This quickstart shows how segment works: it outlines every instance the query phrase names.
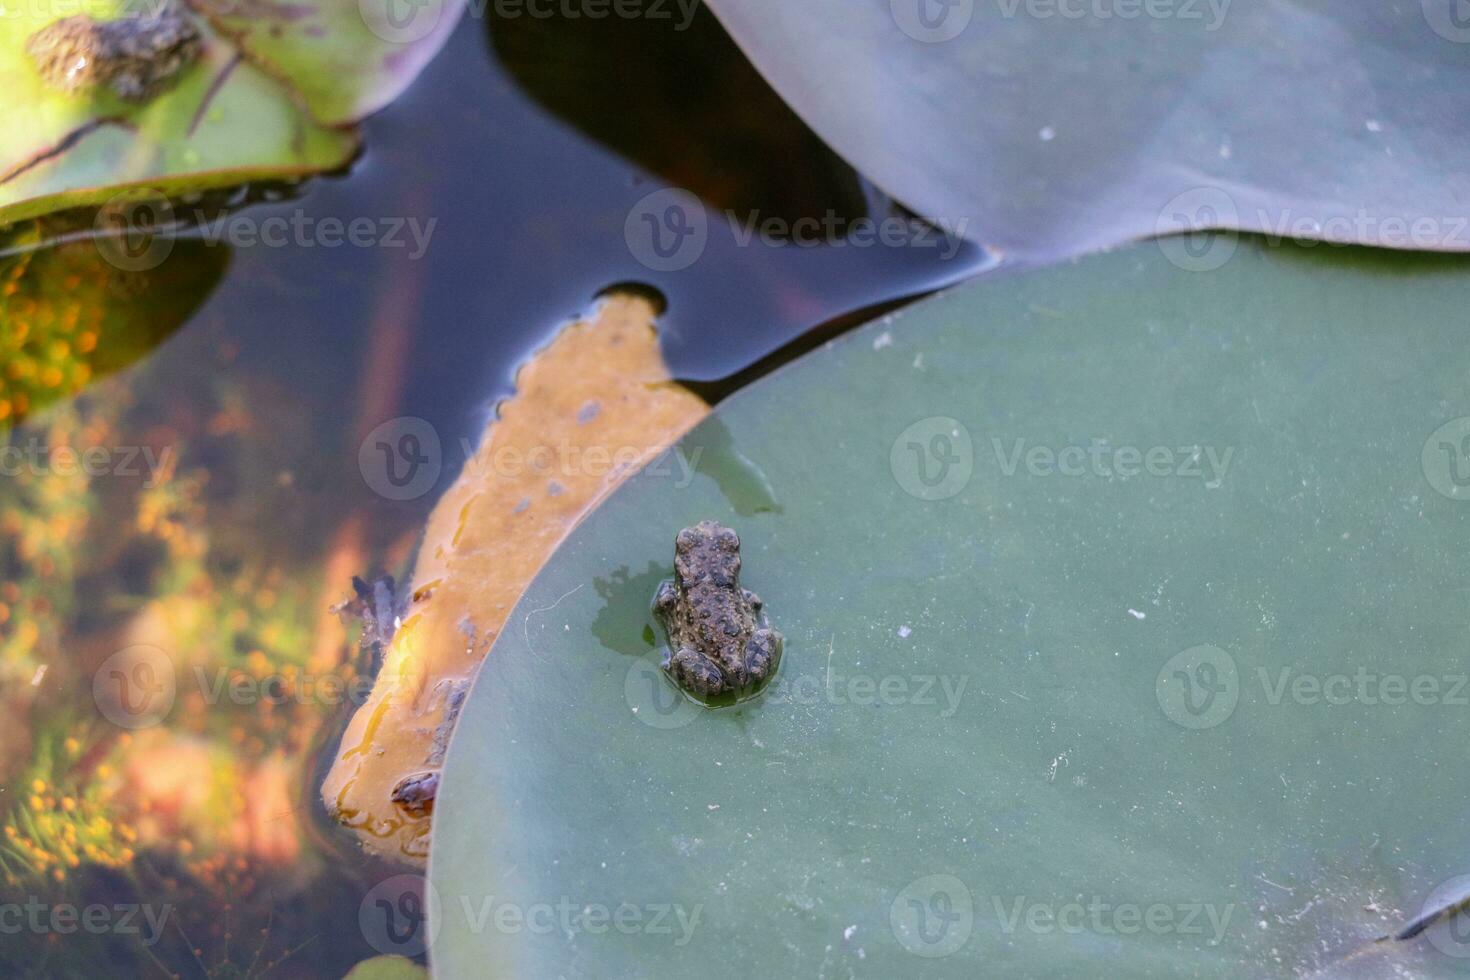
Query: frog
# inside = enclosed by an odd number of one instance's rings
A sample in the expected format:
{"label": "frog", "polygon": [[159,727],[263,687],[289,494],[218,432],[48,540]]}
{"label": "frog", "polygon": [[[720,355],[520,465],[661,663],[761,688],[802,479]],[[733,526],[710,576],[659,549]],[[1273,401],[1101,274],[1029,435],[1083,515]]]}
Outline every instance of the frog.
{"label": "frog", "polygon": [[420,817],[431,815],[440,782],[440,770],[431,770],[411,774],[400,780],[391,791],[390,799],[411,816]]}
{"label": "frog", "polygon": [[86,92],[106,84],[122,100],[134,103],[147,103],[172,85],[184,71],[197,61],[203,50],[203,39],[197,26],[170,4],[149,15],[135,15],[108,21],[95,20],[86,14],[79,14],[54,22],[30,35],[25,47],[45,83],[66,93]]}
{"label": "frog", "polygon": [[675,539],[674,579],[662,582],[654,598],[654,611],[666,630],[669,644],[662,661],[663,671],[683,690],[702,699],[730,694],[741,695],[757,690],[777,669],[784,645],[783,634],[768,626],[761,598],[740,585],[741,545],[737,532],[712,520],[705,520],[679,531]]}

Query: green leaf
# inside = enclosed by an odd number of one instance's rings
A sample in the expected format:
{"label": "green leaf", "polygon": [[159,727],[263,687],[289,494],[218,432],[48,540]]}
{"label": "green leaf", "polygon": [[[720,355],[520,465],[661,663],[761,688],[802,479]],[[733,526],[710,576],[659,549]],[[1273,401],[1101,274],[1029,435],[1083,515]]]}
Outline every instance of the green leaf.
{"label": "green leaf", "polygon": [[[631,480],[578,528],[531,586],[499,635],[462,714],[438,800],[430,874],[436,976],[799,976],[1237,976],[1459,974],[1469,951],[1441,921],[1416,938],[1373,944],[1458,894],[1470,869],[1470,771],[1459,755],[1467,734],[1465,542],[1470,526],[1470,354],[1464,335],[1470,265],[1458,259],[1231,242],[1231,259],[1210,276],[1179,269],[1169,242],[1140,246],[1043,272],[983,279],[862,329],[737,394],[681,443],[699,475],[686,481],[676,460]],[[743,537],[744,578],[787,641],[778,679],[753,701],[711,710],[683,701],[660,673],[650,598],[671,567],[674,533],[704,517],[733,525]]]}
{"label": "green leaf", "polygon": [[289,79],[314,118],[329,124],[346,124],[378,110],[396,98],[440,50],[460,18],[466,0],[249,0],[202,0],[200,10],[253,61],[272,74]]}
{"label": "green leaf", "polygon": [[1470,198],[1470,136],[1443,121],[1458,116],[1458,97],[1470,84],[1470,29],[1454,17],[1455,0],[1386,4],[1275,3],[1256,0],[812,0],[712,0],[717,15],[776,89],[830,145],[891,194],[938,222],[967,224],[966,235],[1024,261],[1072,255],[1143,237],[1207,226],[1414,249],[1470,251],[1466,203]]}
{"label": "green leaf", "polygon": [[[141,103],[124,101],[105,86],[68,93],[46,84],[26,48],[29,37],[57,20],[62,5],[24,4],[0,17],[0,85],[6,93],[0,121],[8,136],[0,153],[0,224],[66,208],[102,204],[121,192],[140,189],[173,195],[265,180],[292,180],[347,165],[359,150],[358,134],[346,125],[395,98],[439,48],[462,9],[462,0],[438,0],[417,8],[396,32],[386,20],[376,34],[368,25],[376,0],[328,0],[299,4],[265,1],[201,8],[211,21],[186,13],[203,38],[202,53],[161,94]],[[79,8],[99,22],[148,17],[160,0],[91,0]]]}
{"label": "green leaf", "polygon": [[358,963],[346,976],[343,980],[425,980],[427,973],[423,968],[405,957],[390,955],[383,955]]}

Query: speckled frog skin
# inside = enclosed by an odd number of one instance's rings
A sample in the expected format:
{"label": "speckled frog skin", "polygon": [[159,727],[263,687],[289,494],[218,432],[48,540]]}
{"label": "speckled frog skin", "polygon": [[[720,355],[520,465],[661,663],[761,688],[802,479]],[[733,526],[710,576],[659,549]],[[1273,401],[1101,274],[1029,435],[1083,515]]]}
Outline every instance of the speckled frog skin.
{"label": "speckled frog skin", "polygon": [[83,13],[55,22],[31,35],[25,46],[44,82],[67,93],[79,93],[107,85],[119,98],[136,103],[147,102],[172,85],[180,74],[197,61],[204,47],[198,27],[171,5],[163,6],[151,16],[134,16],[111,21],[96,21]]}
{"label": "speckled frog skin", "polygon": [[776,670],[784,644],[782,634],[765,626],[760,598],[740,586],[741,553],[737,532],[708,519],[679,532],[675,544],[675,580],[661,584],[653,605],[670,638],[662,667],[681,688],[702,698],[753,690]]}

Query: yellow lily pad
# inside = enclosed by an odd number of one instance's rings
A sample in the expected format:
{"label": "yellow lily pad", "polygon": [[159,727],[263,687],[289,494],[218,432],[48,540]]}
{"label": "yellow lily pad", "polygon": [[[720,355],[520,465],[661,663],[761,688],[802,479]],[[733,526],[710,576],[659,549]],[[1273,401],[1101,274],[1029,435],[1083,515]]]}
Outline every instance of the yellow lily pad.
{"label": "yellow lily pad", "polygon": [[567,327],[517,373],[517,394],[500,406],[477,451],[431,514],[413,574],[411,596],[370,696],[351,719],[322,790],[325,806],[372,850],[421,864],[427,857],[433,793],[401,791],[432,784],[469,683],[526,586],[567,534],[613,489],[655,457],[708,413],[706,402],[671,380],[654,331],[655,308],[643,297],[618,294],[604,300],[594,314]]}

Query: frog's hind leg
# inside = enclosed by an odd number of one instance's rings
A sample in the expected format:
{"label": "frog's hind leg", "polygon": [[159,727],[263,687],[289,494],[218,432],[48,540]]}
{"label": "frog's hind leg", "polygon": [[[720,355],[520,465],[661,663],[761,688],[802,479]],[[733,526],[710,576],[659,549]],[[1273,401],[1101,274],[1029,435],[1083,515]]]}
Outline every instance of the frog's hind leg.
{"label": "frog's hind leg", "polygon": [[678,591],[673,581],[667,580],[660,584],[655,596],[654,603],[655,611],[667,617],[676,607],[678,602]]}
{"label": "frog's hind leg", "polygon": [[722,694],[726,689],[724,673],[716,663],[704,654],[687,647],[679,650],[667,659],[665,668],[677,683],[684,689],[696,694],[707,697]]}
{"label": "frog's hind leg", "polygon": [[766,679],[777,668],[784,644],[783,636],[774,629],[763,628],[755,631],[751,636],[745,647],[744,658],[745,673],[752,683],[758,683]]}

